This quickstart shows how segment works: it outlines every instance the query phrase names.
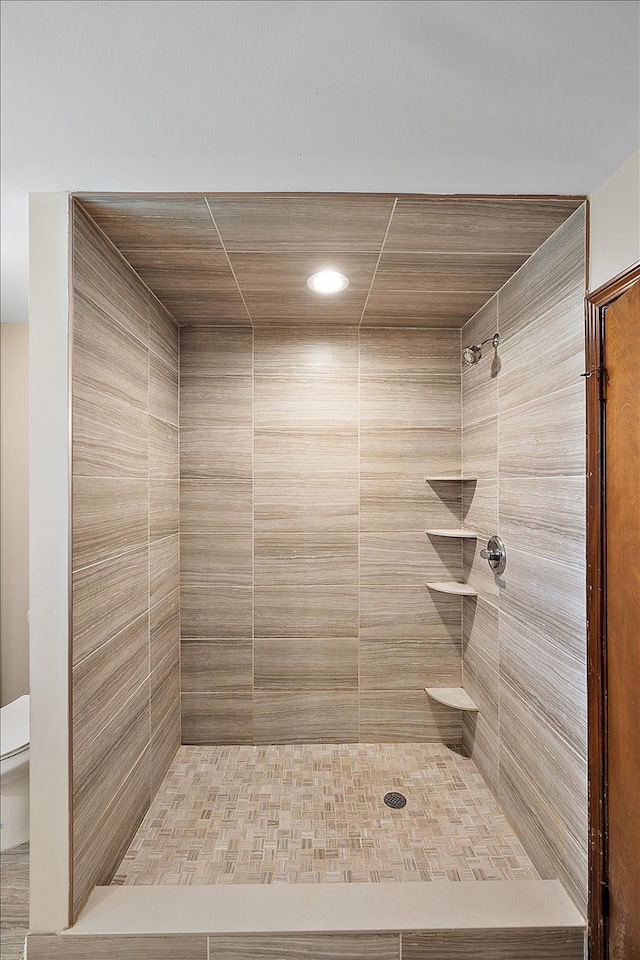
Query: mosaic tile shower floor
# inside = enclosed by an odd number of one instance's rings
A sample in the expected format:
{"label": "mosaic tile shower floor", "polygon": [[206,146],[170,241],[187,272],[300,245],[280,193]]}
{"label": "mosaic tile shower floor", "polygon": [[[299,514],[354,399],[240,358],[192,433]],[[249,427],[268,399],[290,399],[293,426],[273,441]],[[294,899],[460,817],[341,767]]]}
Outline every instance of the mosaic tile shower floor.
{"label": "mosaic tile shower floor", "polygon": [[[472,761],[442,744],[318,744],[263,746],[182,746],[112,881],[116,884],[220,884],[535,879],[539,876]],[[396,810],[385,807],[382,797],[389,791],[400,791],[407,796],[407,806]]]}

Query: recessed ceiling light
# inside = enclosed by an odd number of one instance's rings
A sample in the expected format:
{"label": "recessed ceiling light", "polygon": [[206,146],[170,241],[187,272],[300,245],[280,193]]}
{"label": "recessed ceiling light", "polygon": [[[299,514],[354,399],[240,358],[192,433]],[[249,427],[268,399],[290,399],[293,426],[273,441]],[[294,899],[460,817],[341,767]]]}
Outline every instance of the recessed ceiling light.
{"label": "recessed ceiling light", "polygon": [[349,284],[349,279],[346,275],[334,270],[323,270],[310,276],[307,280],[307,286],[314,291],[323,294],[331,294],[339,292],[345,289]]}

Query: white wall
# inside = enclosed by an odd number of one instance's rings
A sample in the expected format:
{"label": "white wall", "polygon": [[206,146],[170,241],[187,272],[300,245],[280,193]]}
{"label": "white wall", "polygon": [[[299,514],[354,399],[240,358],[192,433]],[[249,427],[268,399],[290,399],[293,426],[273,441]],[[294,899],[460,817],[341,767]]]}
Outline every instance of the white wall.
{"label": "white wall", "polygon": [[70,490],[68,384],[69,278],[69,195],[62,193],[32,195],[30,199],[29,435],[30,486],[29,573],[31,711],[30,771],[31,830],[30,929],[37,933],[57,933],[68,925],[70,840],[69,819],[69,671],[70,590],[69,559]]}
{"label": "white wall", "polygon": [[26,324],[0,324],[1,388],[1,513],[0,546],[1,559],[0,586],[1,609],[0,618],[0,641],[1,705],[6,704],[29,691],[28,642],[28,359],[29,329]]}
{"label": "white wall", "polygon": [[640,149],[633,154],[602,184],[590,196],[590,262],[589,289],[594,290],[640,260]]}

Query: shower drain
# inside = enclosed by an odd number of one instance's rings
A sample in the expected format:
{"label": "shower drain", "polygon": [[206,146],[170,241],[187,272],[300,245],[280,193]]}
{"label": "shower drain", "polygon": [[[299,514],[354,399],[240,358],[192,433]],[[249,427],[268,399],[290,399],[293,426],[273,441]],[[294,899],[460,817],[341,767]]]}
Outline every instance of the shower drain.
{"label": "shower drain", "polygon": [[389,807],[396,809],[402,808],[406,805],[407,801],[405,796],[398,792],[388,792],[383,799],[385,804]]}

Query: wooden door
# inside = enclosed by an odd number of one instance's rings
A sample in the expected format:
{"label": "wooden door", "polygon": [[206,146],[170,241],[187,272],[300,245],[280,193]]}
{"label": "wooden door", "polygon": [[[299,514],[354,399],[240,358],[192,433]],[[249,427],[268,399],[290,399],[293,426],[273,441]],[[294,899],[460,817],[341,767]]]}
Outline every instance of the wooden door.
{"label": "wooden door", "polygon": [[636,283],[608,307],[604,313],[605,419],[605,523],[606,719],[607,792],[606,797],[607,845],[605,856],[608,891],[608,960],[640,960],[640,281]]}

